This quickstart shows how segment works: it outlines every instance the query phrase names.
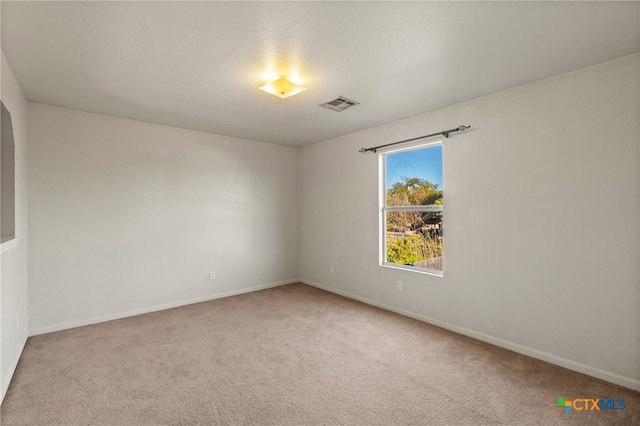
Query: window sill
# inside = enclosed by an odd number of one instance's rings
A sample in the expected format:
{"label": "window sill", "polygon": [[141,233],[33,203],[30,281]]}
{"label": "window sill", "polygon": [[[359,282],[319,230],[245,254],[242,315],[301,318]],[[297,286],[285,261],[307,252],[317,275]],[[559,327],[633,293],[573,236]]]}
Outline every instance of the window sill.
{"label": "window sill", "polygon": [[18,243],[21,238],[22,237],[5,237],[0,240],[0,253],[2,253],[15,247]]}
{"label": "window sill", "polygon": [[389,263],[381,263],[380,266],[389,268],[409,271],[422,274],[434,276],[442,278],[444,274],[443,271],[431,270],[420,268],[415,267],[407,265],[401,265]]}

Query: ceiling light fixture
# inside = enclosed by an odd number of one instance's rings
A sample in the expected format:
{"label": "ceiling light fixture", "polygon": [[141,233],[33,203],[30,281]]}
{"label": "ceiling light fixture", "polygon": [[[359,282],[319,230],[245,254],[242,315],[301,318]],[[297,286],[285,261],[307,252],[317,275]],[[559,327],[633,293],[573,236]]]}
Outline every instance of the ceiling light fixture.
{"label": "ceiling light fixture", "polygon": [[279,78],[260,87],[259,89],[284,99],[299,93],[306,90],[306,88],[296,84],[288,79],[284,76],[280,76]]}

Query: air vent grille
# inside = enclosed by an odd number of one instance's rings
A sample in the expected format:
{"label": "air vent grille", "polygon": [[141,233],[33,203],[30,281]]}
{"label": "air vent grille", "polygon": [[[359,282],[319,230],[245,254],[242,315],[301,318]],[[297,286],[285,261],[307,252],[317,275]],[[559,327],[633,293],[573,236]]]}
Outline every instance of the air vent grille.
{"label": "air vent grille", "polygon": [[340,96],[323,104],[320,104],[320,106],[334,111],[341,112],[349,108],[359,104],[360,103],[349,99],[342,96]]}

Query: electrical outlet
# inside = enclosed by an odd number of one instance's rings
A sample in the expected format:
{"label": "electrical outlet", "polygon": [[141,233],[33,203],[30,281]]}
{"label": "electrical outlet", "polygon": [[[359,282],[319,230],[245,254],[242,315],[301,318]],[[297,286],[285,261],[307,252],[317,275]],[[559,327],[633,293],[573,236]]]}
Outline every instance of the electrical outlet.
{"label": "electrical outlet", "polygon": [[17,329],[19,326],[19,316],[17,313],[15,316],[15,323]]}
{"label": "electrical outlet", "polygon": [[215,271],[210,271],[209,278],[211,280],[215,280],[216,276],[215,275]]}
{"label": "electrical outlet", "polygon": [[334,272],[334,266],[332,266],[334,265],[330,266],[329,270],[330,274],[333,274]]}
{"label": "electrical outlet", "polygon": [[403,285],[402,281],[397,281],[397,289],[398,291],[402,291],[403,289]]}

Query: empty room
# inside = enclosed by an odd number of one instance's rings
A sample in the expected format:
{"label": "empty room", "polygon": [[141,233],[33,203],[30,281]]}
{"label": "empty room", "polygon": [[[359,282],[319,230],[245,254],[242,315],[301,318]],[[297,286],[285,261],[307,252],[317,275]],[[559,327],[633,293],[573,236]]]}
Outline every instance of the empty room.
{"label": "empty room", "polygon": [[640,3],[636,1],[550,2],[148,1],[0,1],[1,82],[0,217],[0,424],[5,425],[596,425],[640,425]]}

